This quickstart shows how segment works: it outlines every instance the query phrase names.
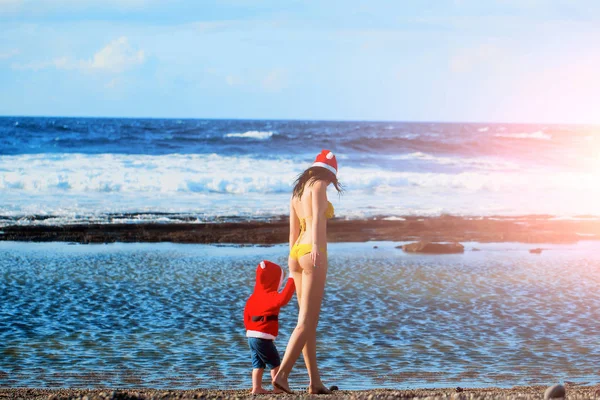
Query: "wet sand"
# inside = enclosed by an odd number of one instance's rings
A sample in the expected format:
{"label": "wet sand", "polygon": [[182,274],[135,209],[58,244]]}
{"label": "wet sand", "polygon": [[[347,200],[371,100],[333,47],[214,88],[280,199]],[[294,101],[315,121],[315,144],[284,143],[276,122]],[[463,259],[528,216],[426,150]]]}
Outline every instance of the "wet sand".
{"label": "wet sand", "polygon": [[[489,399],[543,399],[545,386],[527,386],[507,389],[492,388],[472,389],[465,388],[460,392],[454,388],[442,389],[420,389],[406,390],[380,389],[360,391],[337,391],[330,395],[309,395],[305,392],[297,392],[293,395],[251,395],[249,390],[206,390],[202,389],[188,390],[166,390],[136,389],[126,390],[100,389],[91,390],[71,389],[0,389],[0,399],[49,399],[111,400],[180,399],[263,399],[267,400],[307,398],[371,400],[382,399],[446,399],[450,400]],[[579,386],[566,384],[567,399],[600,399],[600,386]]]}
{"label": "wet sand", "polygon": [[[333,242],[399,241],[426,241],[554,243],[572,243],[581,240],[600,240],[600,219],[582,217],[574,220],[562,220],[546,216],[496,217],[466,218],[444,215],[439,217],[406,217],[402,220],[368,219],[356,220],[334,219],[328,223],[328,241]],[[199,243],[208,244],[229,243],[266,245],[284,243],[288,240],[289,225],[287,219],[282,217],[268,222],[245,222],[166,224],[155,223],[133,224],[100,224],[53,226],[28,226],[12,225],[0,229],[0,240],[45,242],[58,241],[82,243],[141,242]]]}

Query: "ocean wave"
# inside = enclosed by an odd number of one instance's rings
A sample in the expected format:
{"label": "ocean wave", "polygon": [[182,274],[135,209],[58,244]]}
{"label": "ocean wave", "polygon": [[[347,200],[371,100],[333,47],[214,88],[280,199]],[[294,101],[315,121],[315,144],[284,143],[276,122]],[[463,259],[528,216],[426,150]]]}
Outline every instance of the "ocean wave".
{"label": "ocean wave", "polygon": [[[227,194],[268,193],[288,193],[299,172],[310,166],[310,162],[301,163],[289,158],[257,158],[249,156],[230,156],[194,154],[142,155],[61,153],[57,154],[32,154],[0,157],[0,190],[7,191],[17,190],[34,193],[112,193],[116,192],[135,193],[222,193]],[[585,172],[566,172],[549,174],[547,170],[525,169],[507,161],[485,158],[457,158],[436,156],[420,152],[391,156],[399,160],[421,160],[432,163],[470,167],[457,172],[419,172],[380,168],[375,166],[340,165],[339,179],[353,190],[384,191],[404,186],[472,190],[511,190],[521,187],[537,187],[543,190],[569,190],[584,186],[589,181],[590,187],[597,176]]]}
{"label": "ocean wave", "polygon": [[515,139],[525,139],[546,140],[552,140],[552,135],[545,133],[542,131],[536,131],[529,133],[498,133],[493,136],[497,137]]}
{"label": "ocean wave", "polygon": [[[109,222],[117,220],[106,216],[112,213],[183,213],[203,219],[218,216],[242,216],[250,219],[286,214],[292,185],[299,172],[311,165],[287,158],[269,159],[246,156],[229,156],[192,154],[142,155],[60,153],[0,156],[0,193],[3,200],[0,204],[0,217],[7,216],[13,221],[24,216],[46,215],[53,218],[25,218],[20,224],[54,224],[58,221],[92,221],[96,218]],[[346,194],[341,198],[339,212],[343,217],[396,216],[444,212],[465,215],[495,215],[541,213],[558,215],[585,214],[600,215],[597,199],[598,192],[589,189],[597,186],[597,175],[590,171],[548,173],[546,169],[525,169],[503,170],[512,166],[485,159],[456,159],[416,152],[398,156],[408,160],[423,160],[428,163],[471,163],[472,167],[460,172],[420,172],[384,169],[372,165],[340,164],[339,179],[346,187]],[[330,200],[337,201],[335,191],[330,187]],[[140,218],[135,216],[125,222],[131,222]]]}
{"label": "ocean wave", "polygon": [[179,192],[240,194],[247,193],[276,193],[288,191],[298,172],[304,167],[290,160],[257,159],[248,157],[190,154],[191,155],[177,154],[157,156],[143,155],[100,154],[95,155],[61,153],[63,154],[37,154],[0,157],[0,170],[7,171],[0,176],[0,190],[22,190],[28,192],[59,192],[100,193],[122,192],[135,193],[175,193]]}
{"label": "ocean wave", "polygon": [[270,131],[246,131],[248,132],[240,133],[229,133],[225,134],[225,137],[234,138],[245,138],[250,139],[265,140],[270,138],[273,136],[274,132]]}
{"label": "ocean wave", "polygon": [[421,152],[415,152],[411,153],[390,156],[389,158],[395,160],[403,160],[410,161],[414,160],[423,161],[434,164],[450,166],[462,167],[470,169],[493,170],[504,171],[517,170],[521,167],[516,163],[492,157],[456,157],[438,156]]}

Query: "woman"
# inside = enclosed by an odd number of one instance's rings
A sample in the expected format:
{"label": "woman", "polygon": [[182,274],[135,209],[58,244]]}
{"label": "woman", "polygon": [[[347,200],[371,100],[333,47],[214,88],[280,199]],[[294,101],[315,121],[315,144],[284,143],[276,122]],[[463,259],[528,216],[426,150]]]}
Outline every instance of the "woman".
{"label": "woman", "polygon": [[337,191],[341,193],[342,189],[337,179],[337,160],[331,151],[323,150],[317,157],[312,166],[301,174],[296,181],[290,203],[290,253],[288,261],[290,272],[294,279],[299,306],[298,323],[290,338],[279,370],[273,381],[273,386],[288,393],[294,393],[289,389],[288,378],[294,364],[302,351],[310,381],[308,391],[312,394],[326,394],[331,392],[322,383],[317,366],[316,351],[316,330],[324,293],[327,270],[327,249],[326,220],[333,217],[333,206],[327,199],[326,190],[329,184],[333,184]]}

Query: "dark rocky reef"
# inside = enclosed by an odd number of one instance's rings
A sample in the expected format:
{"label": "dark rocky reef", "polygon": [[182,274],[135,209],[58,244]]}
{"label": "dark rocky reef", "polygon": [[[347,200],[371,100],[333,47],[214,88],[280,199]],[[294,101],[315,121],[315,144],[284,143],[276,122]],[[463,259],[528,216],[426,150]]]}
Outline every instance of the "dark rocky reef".
{"label": "dark rocky reef", "polygon": [[[595,219],[583,220],[556,220],[546,216],[478,218],[468,218],[449,216],[435,217],[406,217],[402,220],[367,219],[357,220],[333,219],[328,222],[328,238],[330,242],[401,241],[454,242],[511,242],[534,243],[572,243],[581,240],[600,240],[600,221]],[[191,223],[85,224],[58,226],[32,225],[13,225],[0,228],[0,240],[23,241],[59,241],[83,243],[138,242],[215,243],[264,244],[287,243],[289,226],[286,217],[270,221],[249,221],[213,223]]]}
{"label": "dark rocky reef", "polygon": [[450,243],[435,243],[424,241],[417,242],[406,244],[401,247],[403,251],[411,253],[439,254],[445,254],[464,253],[464,246],[461,244],[456,242]]}

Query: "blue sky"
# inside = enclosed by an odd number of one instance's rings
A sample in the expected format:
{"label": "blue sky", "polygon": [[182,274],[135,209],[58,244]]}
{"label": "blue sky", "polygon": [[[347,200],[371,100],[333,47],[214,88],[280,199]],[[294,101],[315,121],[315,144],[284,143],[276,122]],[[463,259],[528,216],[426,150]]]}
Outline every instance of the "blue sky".
{"label": "blue sky", "polygon": [[391,1],[321,0],[315,1],[265,0],[0,0],[0,115],[27,115],[300,119],[600,123],[600,2],[593,0],[401,0]]}

